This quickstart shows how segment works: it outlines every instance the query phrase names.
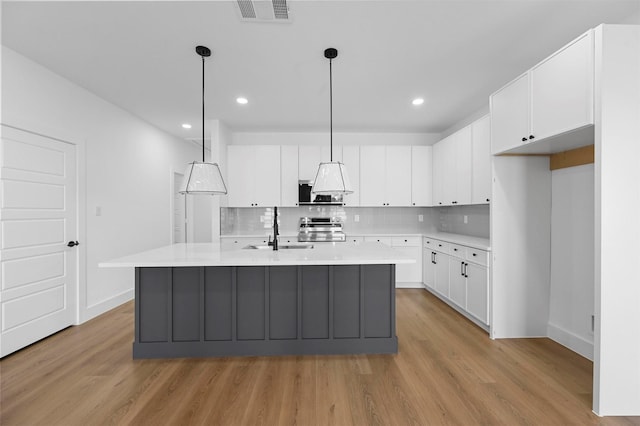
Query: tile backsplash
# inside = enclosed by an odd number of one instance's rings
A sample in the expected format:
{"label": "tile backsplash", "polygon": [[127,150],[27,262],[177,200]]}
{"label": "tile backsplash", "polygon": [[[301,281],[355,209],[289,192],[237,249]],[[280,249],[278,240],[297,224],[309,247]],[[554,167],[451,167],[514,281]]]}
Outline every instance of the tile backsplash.
{"label": "tile backsplash", "polygon": [[437,216],[437,224],[438,231],[484,238],[489,238],[490,228],[490,209],[489,205],[467,205],[463,206],[457,206],[439,207],[433,208]]}
{"label": "tile backsplash", "polygon": [[[487,238],[489,237],[489,205],[478,206],[426,207],[364,207],[318,206],[285,207],[279,208],[279,225],[281,235],[297,235],[300,217],[340,217],[344,224],[344,232],[348,235],[368,234],[403,233],[448,232]],[[267,235],[272,232],[273,216],[273,207],[264,208],[221,208],[221,235]],[[467,224],[464,223],[464,216],[467,216]]]}

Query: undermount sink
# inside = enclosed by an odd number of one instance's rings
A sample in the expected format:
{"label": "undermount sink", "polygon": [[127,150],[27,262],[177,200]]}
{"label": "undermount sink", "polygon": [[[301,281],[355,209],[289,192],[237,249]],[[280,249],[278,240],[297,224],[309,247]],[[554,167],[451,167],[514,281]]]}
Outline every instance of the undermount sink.
{"label": "undermount sink", "polygon": [[[314,248],[313,244],[282,244],[278,245],[278,250],[299,249],[312,249]],[[243,248],[246,249],[269,250],[273,250],[273,247],[269,245],[264,244],[262,245],[249,245]]]}

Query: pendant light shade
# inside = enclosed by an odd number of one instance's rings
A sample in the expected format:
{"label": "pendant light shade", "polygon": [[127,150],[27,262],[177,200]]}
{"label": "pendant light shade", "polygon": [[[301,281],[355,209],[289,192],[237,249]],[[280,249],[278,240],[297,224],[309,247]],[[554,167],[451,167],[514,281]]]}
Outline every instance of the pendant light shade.
{"label": "pendant light shade", "polygon": [[209,57],[211,53],[210,49],[204,46],[197,46],[195,50],[197,54],[201,56],[202,60],[202,162],[195,161],[189,164],[185,171],[183,181],[181,186],[179,192],[183,194],[207,194],[211,195],[220,194],[226,194],[227,190],[218,164],[205,162],[205,83],[205,57]]}
{"label": "pendant light shade", "polygon": [[226,194],[227,190],[222,177],[218,164],[194,161],[188,165],[185,171],[183,181],[179,192],[186,194]]}
{"label": "pendant light shade", "polygon": [[326,162],[320,163],[318,171],[311,191],[316,194],[323,195],[348,194],[353,193],[352,187],[344,164],[336,161],[337,162]]}
{"label": "pendant light shade", "polygon": [[332,154],[332,59],[337,58],[338,52],[335,48],[329,48],[324,51],[325,58],[329,59],[330,96],[330,162],[321,162],[318,169],[314,183],[311,190],[312,193],[320,195],[340,195],[354,193],[344,163],[333,161]]}

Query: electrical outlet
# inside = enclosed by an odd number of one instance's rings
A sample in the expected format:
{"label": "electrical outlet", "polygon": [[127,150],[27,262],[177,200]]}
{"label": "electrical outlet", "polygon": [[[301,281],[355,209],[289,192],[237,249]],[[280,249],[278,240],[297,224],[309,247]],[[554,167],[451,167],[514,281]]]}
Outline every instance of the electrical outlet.
{"label": "electrical outlet", "polygon": [[418,216],[418,220],[419,222],[423,222],[424,218],[422,214],[421,214],[419,215]]}
{"label": "electrical outlet", "polygon": [[467,215],[463,215],[463,223],[466,224],[468,223],[468,217]]}
{"label": "electrical outlet", "polygon": [[355,216],[354,214],[354,222],[359,222],[360,217],[358,217],[360,216],[356,214]]}

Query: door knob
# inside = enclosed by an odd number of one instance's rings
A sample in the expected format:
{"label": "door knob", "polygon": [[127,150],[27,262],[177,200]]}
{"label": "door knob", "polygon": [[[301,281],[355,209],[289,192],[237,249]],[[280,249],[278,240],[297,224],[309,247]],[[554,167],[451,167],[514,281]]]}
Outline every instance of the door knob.
{"label": "door knob", "polygon": [[73,247],[79,245],[79,242],[77,241],[69,241],[67,245],[69,247]]}

